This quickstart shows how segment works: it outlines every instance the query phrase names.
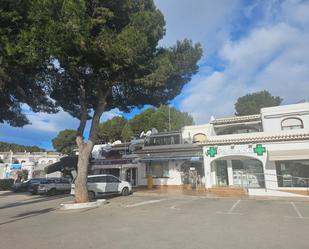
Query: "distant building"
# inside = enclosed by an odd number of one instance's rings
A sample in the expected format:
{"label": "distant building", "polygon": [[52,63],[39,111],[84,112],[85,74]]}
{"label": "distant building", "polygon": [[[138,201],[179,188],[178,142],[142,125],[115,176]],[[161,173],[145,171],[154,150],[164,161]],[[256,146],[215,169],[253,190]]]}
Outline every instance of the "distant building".
{"label": "distant building", "polygon": [[27,152],[22,153],[20,152],[16,153],[10,152],[0,152],[0,157],[4,162],[0,167],[0,178],[16,178],[16,171],[27,170],[28,172],[28,178],[43,177],[47,177],[60,176],[60,172],[56,172],[50,175],[46,175],[44,168],[49,165],[59,161],[62,156],[60,153],[54,152],[31,152],[33,153]]}

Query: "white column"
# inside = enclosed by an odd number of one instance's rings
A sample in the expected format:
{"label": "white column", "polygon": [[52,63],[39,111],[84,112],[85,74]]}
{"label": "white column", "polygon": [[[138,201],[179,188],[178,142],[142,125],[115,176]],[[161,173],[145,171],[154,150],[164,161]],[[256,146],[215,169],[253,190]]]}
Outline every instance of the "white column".
{"label": "white column", "polygon": [[206,155],[205,151],[205,147],[203,147],[203,154],[204,164],[205,180],[205,187],[208,188],[212,187],[211,172],[211,160]]}
{"label": "white column", "polygon": [[276,189],[278,188],[277,175],[276,170],[276,166],[274,161],[268,161],[268,159],[265,163],[264,169],[265,179],[265,187],[271,189]]}
{"label": "white column", "polygon": [[231,160],[227,160],[227,164],[228,180],[229,186],[233,186],[234,185],[233,182],[233,175],[232,162]]}

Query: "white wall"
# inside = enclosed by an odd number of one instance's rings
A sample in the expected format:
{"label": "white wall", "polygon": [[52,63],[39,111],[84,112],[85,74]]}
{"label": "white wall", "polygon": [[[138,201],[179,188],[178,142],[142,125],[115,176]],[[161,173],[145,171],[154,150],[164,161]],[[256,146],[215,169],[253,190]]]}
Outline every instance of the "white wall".
{"label": "white wall", "polygon": [[[181,175],[180,170],[180,168],[181,164],[185,161],[169,161],[169,177],[167,178],[153,178],[153,185],[182,185]],[[138,174],[138,184],[144,186],[148,185],[147,184],[146,169],[145,163],[141,163],[141,166],[137,169],[139,169]]]}
{"label": "white wall", "polygon": [[193,140],[193,136],[196,134],[201,133],[205,134],[207,136],[211,135],[212,125],[208,124],[203,124],[205,125],[200,125],[184,126],[182,129],[182,139],[185,140]]}
{"label": "white wall", "polygon": [[5,175],[5,164],[0,163],[0,179],[3,179]]}
{"label": "white wall", "polygon": [[289,117],[293,117],[298,118],[302,120],[304,125],[304,130],[309,131],[309,103],[301,103],[299,104],[288,105],[273,107],[263,108],[261,109],[262,119],[263,126],[264,132],[274,132],[281,131],[281,121]]}

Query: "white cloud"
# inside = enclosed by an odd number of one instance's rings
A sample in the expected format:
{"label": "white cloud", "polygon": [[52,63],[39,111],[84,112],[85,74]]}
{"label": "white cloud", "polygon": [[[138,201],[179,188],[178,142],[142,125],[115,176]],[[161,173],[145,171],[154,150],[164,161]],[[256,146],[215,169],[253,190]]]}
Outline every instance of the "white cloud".
{"label": "white cloud", "polygon": [[118,116],[122,116],[122,112],[119,109],[115,108],[116,109],[113,109],[108,112],[104,112],[100,120],[100,122],[103,122],[109,119],[113,119],[111,118]]}
{"label": "white cloud", "polygon": [[163,45],[170,46],[174,44],[176,40],[181,40],[185,38],[191,39],[195,42],[200,42],[203,46],[205,54],[207,55],[215,51],[226,38],[228,37],[230,25],[231,25],[235,16],[235,11],[239,8],[240,0],[227,1],[223,0],[210,1],[202,0],[155,0],[156,5],[163,13],[165,18],[167,31],[165,36],[161,43]]}
{"label": "white cloud", "polygon": [[[11,127],[6,124],[0,124],[1,133],[0,134],[0,141],[24,144],[25,145],[36,145],[47,148],[52,149],[51,141],[61,130],[68,129],[78,129],[79,121],[71,116],[67,112],[61,111],[56,114],[36,113],[30,112],[28,107],[24,107],[27,116],[31,123],[30,125],[27,125],[21,128],[17,128]],[[120,115],[119,110],[115,109],[104,113],[101,118],[101,123],[113,117]],[[90,125],[88,121],[86,128],[86,130],[89,130]]]}
{"label": "white cloud", "polygon": [[[210,116],[213,115],[217,116],[230,115],[234,114],[234,104],[238,97],[250,92],[266,89],[270,91],[273,95],[278,95],[284,98],[284,103],[294,103],[303,99],[309,99],[309,53],[308,49],[309,39],[309,26],[302,25],[308,21],[308,15],[298,14],[299,12],[303,13],[302,7],[307,8],[308,2],[292,1],[282,2],[280,8],[281,12],[277,13],[277,18],[266,23],[265,20],[261,20],[262,25],[255,25],[246,36],[241,37],[237,40],[227,39],[217,56],[226,63],[223,71],[219,72],[214,71],[212,74],[204,76],[196,76],[184,94],[184,98],[180,105],[181,109],[192,113],[198,123],[208,122]],[[274,12],[269,6],[263,11]],[[268,14],[264,13],[267,20]],[[289,8],[290,12],[286,10]]]}

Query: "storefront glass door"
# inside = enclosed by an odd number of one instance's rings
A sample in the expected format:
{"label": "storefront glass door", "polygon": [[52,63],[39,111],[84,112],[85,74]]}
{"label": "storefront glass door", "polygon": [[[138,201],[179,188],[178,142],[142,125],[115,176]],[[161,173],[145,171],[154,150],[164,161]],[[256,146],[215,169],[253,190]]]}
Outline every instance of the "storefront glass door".
{"label": "storefront glass door", "polygon": [[132,186],[136,186],[137,184],[137,169],[135,168],[130,168],[126,170],[126,181],[130,182]]}
{"label": "storefront glass door", "polygon": [[227,165],[227,161],[225,160],[218,160],[216,161],[215,162],[215,167],[216,181],[216,185],[219,186],[228,186],[228,176]]}

